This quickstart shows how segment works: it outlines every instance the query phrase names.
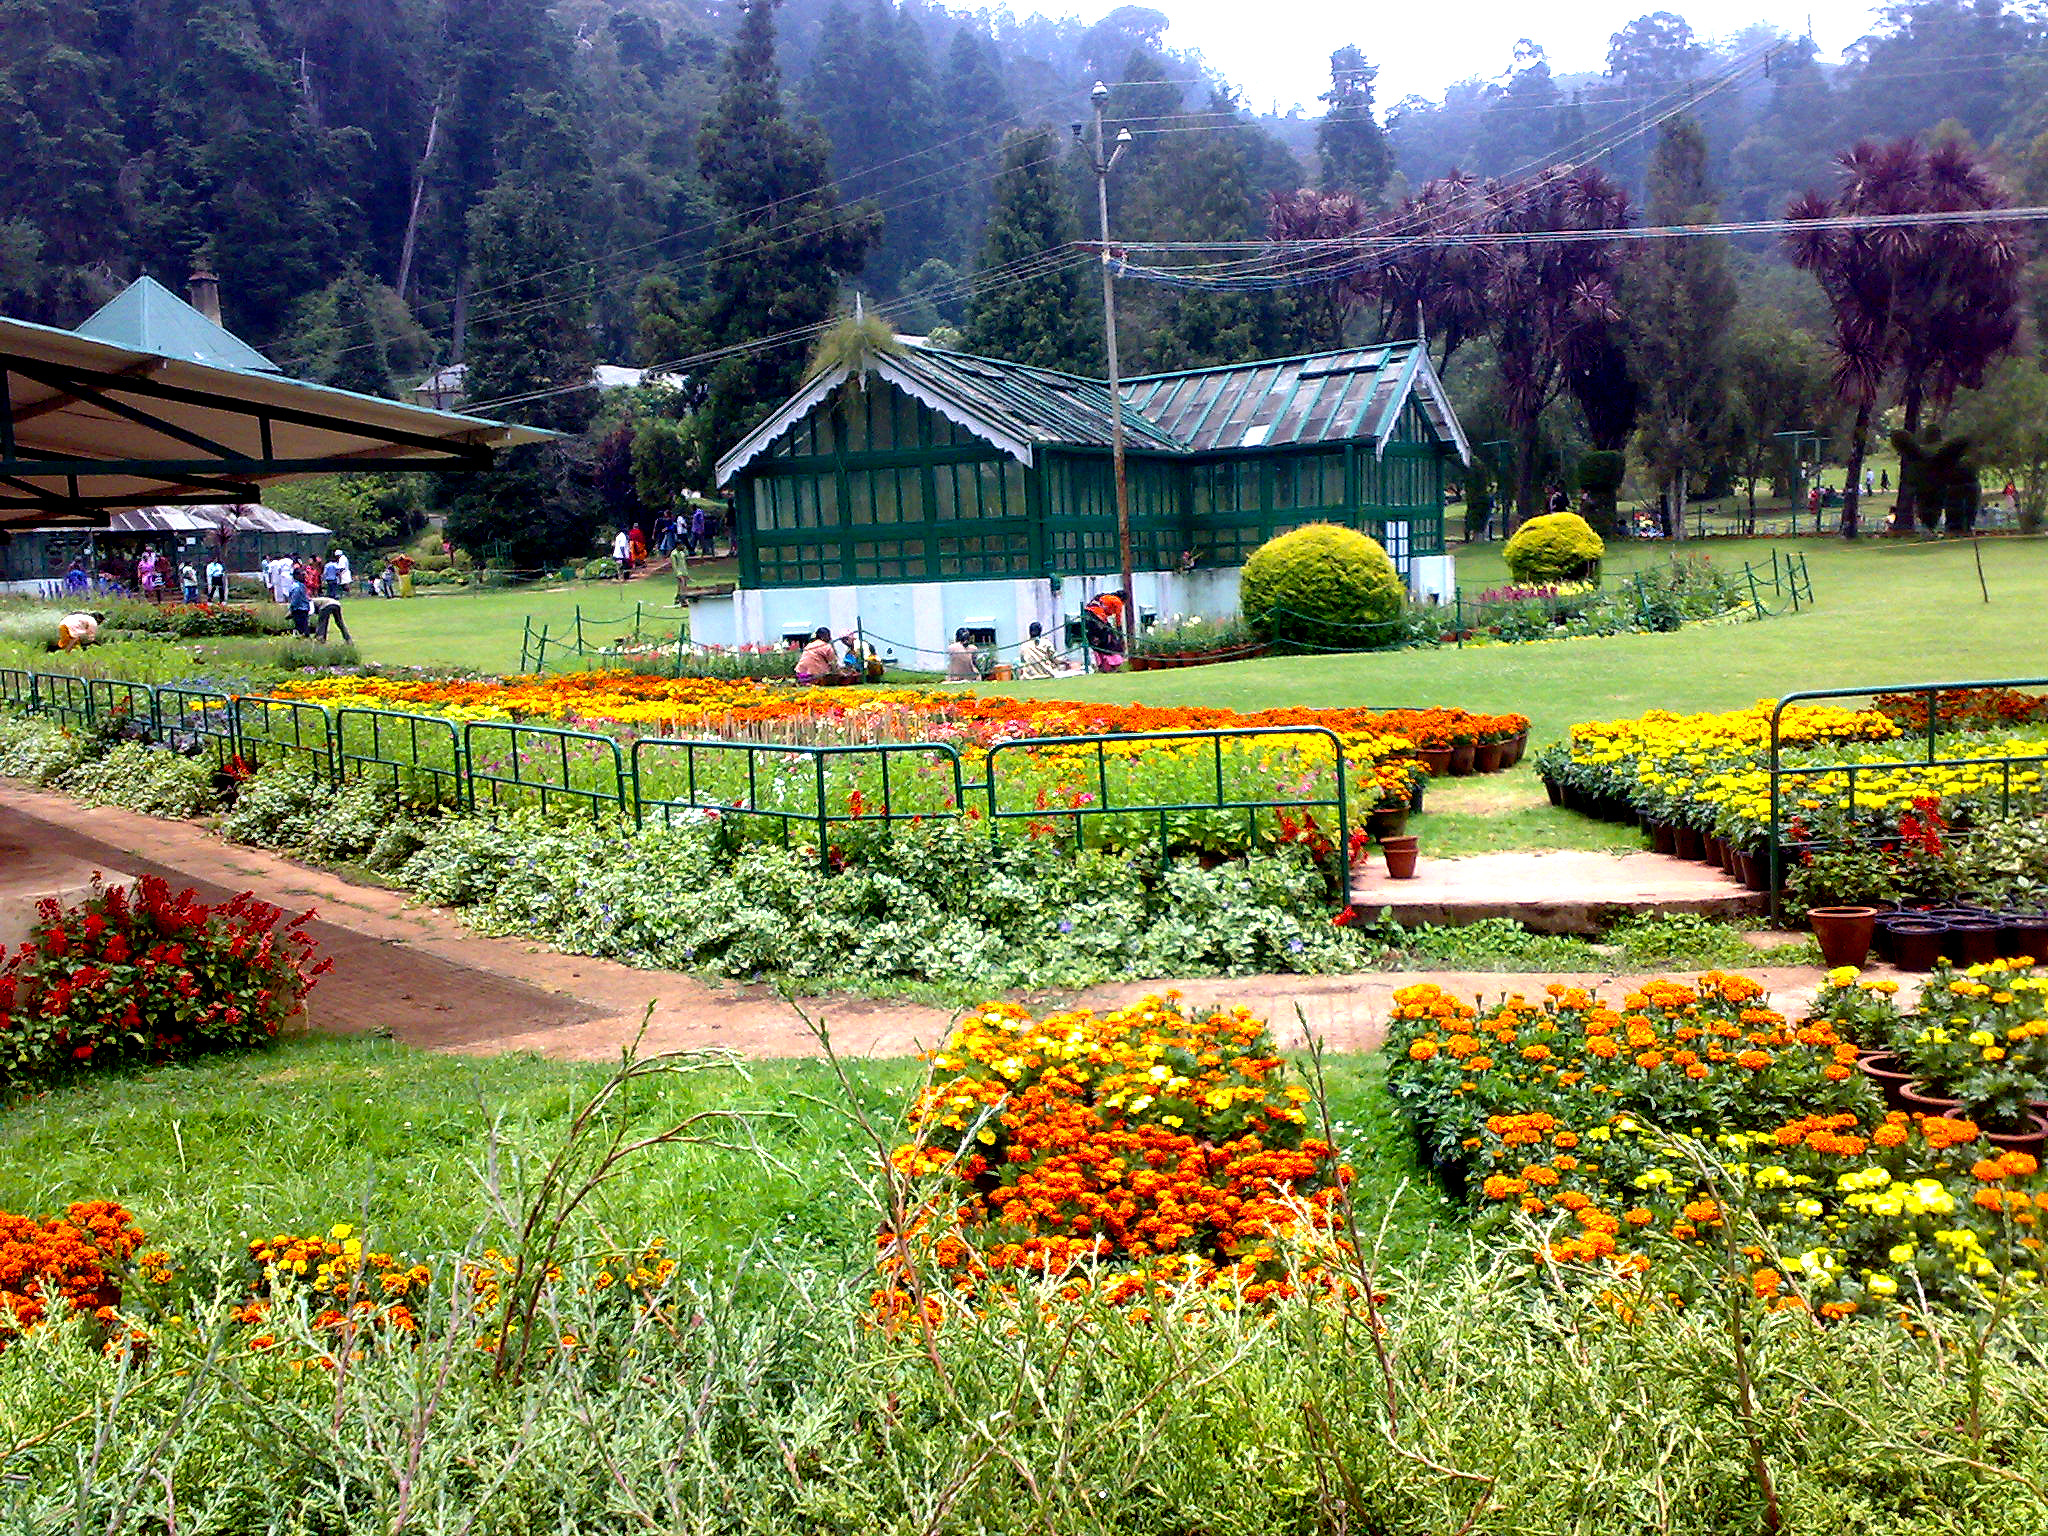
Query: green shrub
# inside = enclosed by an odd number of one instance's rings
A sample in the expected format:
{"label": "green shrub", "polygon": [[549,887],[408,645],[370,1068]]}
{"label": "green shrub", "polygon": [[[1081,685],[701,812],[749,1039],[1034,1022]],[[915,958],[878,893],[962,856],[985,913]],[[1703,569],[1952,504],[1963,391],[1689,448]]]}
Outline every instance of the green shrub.
{"label": "green shrub", "polygon": [[214,786],[212,761],[187,758],[152,745],[132,741],[115,747],[104,756],[83,761],[64,774],[57,787],[89,803],[115,805],[146,814],[181,820],[207,815],[218,808],[220,796]]}
{"label": "green shrub", "polygon": [[303,849],[336,797],[325,781],[306,766],[287,762],[266,767],[244,784],[234,806],[221,821],[222,830],[231,840],[277,849]]}
{"label": "green shrub", "polygon": [[1383,548],[1365,534],[1333,524],[1317,522],[1278,536],[1257,549],[1243,569],[1239,602],[1246,620],[1263,638],[1321,649],[1362,649],[1399,643],[1407,594],[1400,576]]}
{"label": "green shrub", "polygon": [[1504,559],[1516,581],[1530,585],[1546,585],[1586,579],[1594,573],[1604,553],[1604,543],[1583,517],[1569,512],[1535,516],[1519,528],[1504,547]]}
{"label": "green shrub", "polygon": [[72,732],[50,721],[34,718],[0,720],[0,777],[17,779],[38,787],[50,784],[86,760],[89,754],[88,744]]}

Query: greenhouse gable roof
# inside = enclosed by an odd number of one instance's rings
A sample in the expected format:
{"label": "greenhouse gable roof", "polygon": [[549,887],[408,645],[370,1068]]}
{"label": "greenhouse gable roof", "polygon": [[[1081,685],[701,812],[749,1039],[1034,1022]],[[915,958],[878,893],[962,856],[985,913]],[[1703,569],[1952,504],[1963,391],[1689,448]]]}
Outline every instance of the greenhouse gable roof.
{"label": "greenhouse gable roof", "polygon": [[[1123,385],[1127,442],[1132,451],[1184,455],[1363,441],[1383,452],[1411,399],[1417,402],[1439,437],[1469,460],[1471,450],[1425,348],[1410,340],[1320,354],[1137,377]],[[720,460],[716,478],[723,485],[858,372],[884,380],[1028,466],[1040,447],[1109,448],[1112,438],[1111,399],[1106,382],[1075,375],[905,341],[820,373]]]}

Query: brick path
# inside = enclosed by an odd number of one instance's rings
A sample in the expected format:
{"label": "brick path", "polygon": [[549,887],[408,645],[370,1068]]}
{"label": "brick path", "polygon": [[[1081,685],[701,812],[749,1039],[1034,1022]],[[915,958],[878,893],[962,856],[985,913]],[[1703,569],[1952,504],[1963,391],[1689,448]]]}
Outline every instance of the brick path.
{"label": "brick path", "polygon": [[[0,782],[0,904],[26,884],[72,884],[96,868],[132,876],[154,872],[216,900],[245,889],[289,910],[320,909],[313,932],[337,964],[313,996],[312,1027],[340,1033],[384,1032],[421,1048],[474,1055],[526,1051],[561,1060],[610,1060],[647,1021],[646,1050],[721,1048],[756,1058],[815,1054],[818,1045],[792,1007],[768,988],[711,984],[690,976],[561,953],[516,939],[480,937],[443,909],[410,905],[403,893],[350,880],[258,849],[228,844],[202,825],[160,820]],[[1297,1045],[1312,1030],[1335,1049],[1366,1050],[1378,1043],[1392,992],[1428,978],[1464,995],[1537,994],[1551,982],[1573,981],[1615,990],[1643,977],[1475,973],[1382,973],[1325,977],[1275,976],[1120,982],[1089,989],[1074,1001],[1100,1008],[1177,986],[1193,1003],[1243,1003],[1270,1018],[1284,1042]],[[899,1056],[940,1040],[952,1014],[936,1007],[841,997],[803,1001],[802,1007],[829,1027],[836,1046],[852,1055]],[[1797,1006],[1820,981],[1817,970],[1751,968],[1782,1002]]]}
{"label": "brick path", "polygon": [[1657,853],[1559,850],[1487,854],[1451,859],[1420,859],[1413,879],[1392,880],[1377,857],[1371,861],[1369,879],[1352,887],[1352,903],[1369,912],[1382,908],[1403,924],[1459,925],[1487,917],[1512,917],[1538,932],[1591,934],[1602,931],[1621,915],[1692,913],[1731,920],[1761,913],[1765,898],[1749,891],[1718,868]]}

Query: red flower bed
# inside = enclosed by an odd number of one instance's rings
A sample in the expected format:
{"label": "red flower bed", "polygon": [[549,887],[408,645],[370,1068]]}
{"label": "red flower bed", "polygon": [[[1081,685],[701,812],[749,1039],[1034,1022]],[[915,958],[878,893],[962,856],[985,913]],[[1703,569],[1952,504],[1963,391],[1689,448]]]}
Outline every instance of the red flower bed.
{"label": "red flower bed", "polygon": [[281,910],[246,893],[220,904],[204,903],[191,888],[175,895],[164,880],[148,875],[133,888],[100,886],[92,897],[66,910],[53,900],[40,904],[38,925],[0,970],[0,1089],[30,1084],[67,1068],[126,1060],[164,1060],[216,1049],[260,1044],[276,1035],[332,961],[313,959],[314,941],[304,930],[312,911],[285,922]]}

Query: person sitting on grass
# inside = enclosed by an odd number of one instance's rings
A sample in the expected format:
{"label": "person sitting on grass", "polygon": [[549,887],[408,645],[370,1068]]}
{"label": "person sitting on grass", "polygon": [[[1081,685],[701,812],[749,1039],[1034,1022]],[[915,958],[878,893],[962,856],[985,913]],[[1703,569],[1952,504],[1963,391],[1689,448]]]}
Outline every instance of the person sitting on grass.
{"label": "person sitting on grass", "polygon": [[796,665],[795,676],[799,683],[820,684],[829,681],[837,669],[837,654],[829,627],[820,626],[800,655]]}
{"label": "person sitting on grass", "polygon": [[1029,636],[1019,651],[1019,677],[1032,680],[1050,679],[1056,675],[1056,654],[1051,644],[1043,638],[1043,625],[1033,621],[1029,627]]}

